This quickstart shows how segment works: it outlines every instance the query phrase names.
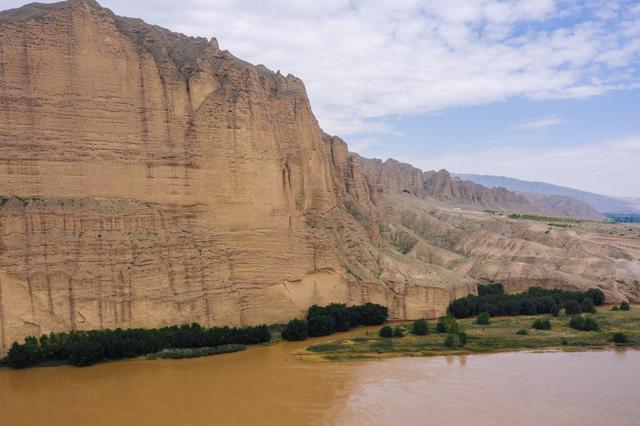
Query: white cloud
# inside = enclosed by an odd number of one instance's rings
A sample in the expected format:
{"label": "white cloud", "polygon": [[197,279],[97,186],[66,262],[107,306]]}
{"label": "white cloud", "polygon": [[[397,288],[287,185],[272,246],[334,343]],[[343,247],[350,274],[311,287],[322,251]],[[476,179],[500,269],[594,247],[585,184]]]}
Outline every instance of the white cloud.
{"label": "white cloud", "polygon": [[567,121],[558,114],[553,114],[540,118],[526,121],[518,124],[513,127],[516,129],[538,129],[545,128],[562,124]]}
{"label": "white cloud", "polygon": [[609,140],[591,144],[559,148],[505,147],[471,152],[466,150],[445,155],[417,160],[416,165],[425,169],[445,168],[451,171],[462,173],[472,173],[507,176],[526,180],[545,181],[579,189],[586,189],[594,192],[618,196],[637,197],[640,186],[640,174],[637,169],[640,162],[640,135],[621,139]]}
{"label": "white cloud", "polygon": [[368,148],[379,145],[379,141],[374,138],[363,138],[361,139],[357,139],[349,142],[349,151],[358,153],[362,154],[367,151]]}
{"label": "white cloud", "polygon": [[[635,1],[519,0],[360,0],[272,0],[268,1],[246,0],[101,0],[102,4],[120,14],[141,17],[149,22],[191,35],[218,37],[221,47],[246,60],[297,75],[305,81],[316,114],[322,127],[328,132],[345,136],[355,133],[394,132],[385,122],[391,116],[421,114],[461,105],[476,105],[517,96],[533,99],[554,99],[587,97],[639,84],[637,64],[640,53],[638,6]],[[2,8],[19,5],[24,0],[2,0]]]}

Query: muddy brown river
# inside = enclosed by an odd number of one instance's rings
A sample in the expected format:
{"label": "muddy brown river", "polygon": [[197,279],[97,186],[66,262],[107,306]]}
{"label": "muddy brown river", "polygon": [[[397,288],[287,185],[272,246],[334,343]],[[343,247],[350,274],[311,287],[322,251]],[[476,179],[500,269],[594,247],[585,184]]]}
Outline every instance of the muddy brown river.
{"label": "muddy brown river", "polygon": [[253,348],[238,353],[188,360],[129,361],[103,364],[84,369],[71,367],[39,368],[18,371],[0,368],[0,425],[251,425],[262,424],[285,425],[324,424],[355,425],[493,424],[516,425],[543,424],[640,425],[640,351],[518,353],[422,358],[401,358],[377,361],[334,363],[305,363],[290,356],[291,351],[318,341],[300,342]]}

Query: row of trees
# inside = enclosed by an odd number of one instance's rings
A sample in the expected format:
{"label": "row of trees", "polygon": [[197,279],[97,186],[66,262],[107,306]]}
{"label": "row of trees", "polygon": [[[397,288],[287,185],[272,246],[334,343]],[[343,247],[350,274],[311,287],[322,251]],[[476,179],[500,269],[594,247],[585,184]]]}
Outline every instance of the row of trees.
{"label": "row of trees", "polygon": [[493,284],[488,286],[479,286],[479,295],[472,295],[454,300],[448,307],[450,314],[457,318],[465,318],[475,316],[481,313],[485,312],[492,316],[531,315],[552,313],[556,316],[560,309],[566,309],[568,315],[583,312],[594,312],[595,306],[603,304],[605,298],[603,292],[599,289],[590,289],[585,292],[568,291],[557,289],[545,289],[538,287],[531,287],[526,293],[512,294],[505,294],[501,284]]}
{"label": "row of trees", "polygon": [[158,352],[167,349],[214,347],[224,345],[248,345],[269,342],[271,335],[266,325],[238,328],[221,327],[205,328],[195,323],[191,325],[176,326],[154,329],[126,329],[79,331],[74,331],[67,333],[52,333],[39,338],[27,337],[24,344],[14,343],[8,353],[6,361],[9,366],[15,368],[23,368],[43,363],[68,363],[78,366],[88,366],[104,360],[115,360],[140,356]]}
{"label": "row of trees", "polygon": [[386,320],[388,316],[388,311],[387,307],[371,303],[367,303],[363,305],[349,306],[335,303],[323,307],[314,305],[308,309],[307,321],[298,319],[290,320],[281,333],[284,340],[295,341],[299,341],[304,340],[308,337],[326,336],[336,332],[347,331],[354,327],[361,326],[370,326],[383,324]]}

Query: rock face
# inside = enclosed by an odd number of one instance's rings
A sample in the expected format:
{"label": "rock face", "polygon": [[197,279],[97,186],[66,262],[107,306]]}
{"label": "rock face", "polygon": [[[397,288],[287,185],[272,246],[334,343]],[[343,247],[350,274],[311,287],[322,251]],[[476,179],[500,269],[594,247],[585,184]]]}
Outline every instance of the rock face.
{"label": "rock face", "polygon": [[303,314],[310,304],[375,302],[388,305],[393,319],[441,315],[451,299],[475,292],[477,279],[502,279],[514,289],[532,284],[575,287],[600,285],[611,298],[638,297],[637,237],[606,238],[605,232],[584,229],[548,231],[486,213],[453,211],[430,201],[431,191],[500,202],[500,195],[490,198],[479,188],[458,190],[439,184],[442,173],[434,175],[434,185],[426,185],[422,171],[397,162],[374,175],[376,167],[351,154],[343,140],[323,134],[312,112],[301,80],[240,61],[212,40],[182,36],[134,19],[118,17],[91,0],[74,0],[48,5],[34,4],[0,14],[0,302],[0,353],[25,336],[63,330],[123,327],[151,327],[195,321],[208,326],[281,322]]}
{"label": "rock face", "polygon": [[390,159],[384,161],[377,159],[369,159],[357,156],[356,157],[364,172],[373,183],[379,193],[389,192],[394,193],[402,192],[422,198],[430,198],[478,208],[495,209],[501,211],[537,212],[537,208],[528,201],[525,197],[502,188],[487,188],[469,181],[464,181],[453,177],[445,170],[424,172],[416,167]]}
{"label": "rock face", "polygon": [[593,220],[604,220],[605,217],[585,202],[573,197],[560,195],[549,195],[537,193],[521,193],[526,198],[541,212],[545,214],[572,217]]}
{"label": "rock face", "polygon": [[[12,341],[27,335],[62,329],[143,326],[193,322],[234,325],[284,321],[302,313],[312,303],[377,301],[391,306],[393,316],[406,316],[405,294],[386,287],[380,280],[367,283],[345,273],[345,263],[354,253],[340,254],[352,244],[364,250],[368,235],[343,206],[369,215],[374,199],[364,178],[343,141],[323,135],[311,111],[302,81],[251,65],[218,48],[217,42],[175,34],[133,19],[117,17],[94,2],[77,0],[49,5],[35,4],[0,14],[0,194],[2,198],[0,236],[0,354]],[[442,311],[453,292],[422,280],[421,300],[412,302],[420,310]]]}
{"label": "rock face", "polygon": [[432,198],[461,206],[479,209],[569,217],[593,220],[603,220],[604,216],[592,208],[586,203],[573,197],[550,195],[512,192],[502,187],[486,187],[468,180],[464,180],[453,176],[446,170],[424,172],[416,167],[390,159],[384,161],[377,159],[367,159],[354,154],[368,178],[374,183],[377,192],[381,193],[388,192],[395,193],[402,192],[422,198]]}

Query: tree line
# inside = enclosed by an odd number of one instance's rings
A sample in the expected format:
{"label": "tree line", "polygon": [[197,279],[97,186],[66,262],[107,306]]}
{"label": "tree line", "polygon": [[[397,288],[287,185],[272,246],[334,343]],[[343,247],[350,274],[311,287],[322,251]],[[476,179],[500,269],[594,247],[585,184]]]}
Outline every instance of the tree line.
{"label": "tree line", "polygon": [[221,327],[206,328],[194,323],[190,325],[175,326],[153,329],[144,329],[140,328],[61,332],[42,336],[38,339],[32,336],[26,337],[24,344],[14,343],[7,354],[6,361],[9,366],[15,368],[24,368],[44,363],[61,364],[67,363],[77,366],[86,366],[107,360],[116,360],[146,355],[169,349],[201,348],[216,347],[224,345],[249,345],[270,342],[271,334],[266,325],[239,328]]}
{"label": "tree line", "polygon": [[557,315],[558,309],[565,309],[569,315],[585,312],[594,312],[594,305],[603,305],[605,298],[604,293],[599,289],[590,289],[584,292],[568,291],[557,289],[546,289],[538,287],[530,287],[526,293],[510,294],[505,294],[502,284],[478,285],[478,295],[471,295],[452,301],[448,308],[450,314],[457,318],[465,318],[475,316],[481,313],[485,312],[492,316],[534,315],[551,313]]}
{"label": "tree line", "polygon": [[282,339],[290,341],[300,341],[310,337],[326,336],[341,331],[347,331],[354,327],[363,326],[381,325],[385,322],[388,316],[388,308],[379,304],[367,303],[362,305],[348,306],[345,304],[334,303],[326,306],[322,306],[314,305],[309,308],[306,320],[296,319],[290,321],[285,327],[282,332]]}

